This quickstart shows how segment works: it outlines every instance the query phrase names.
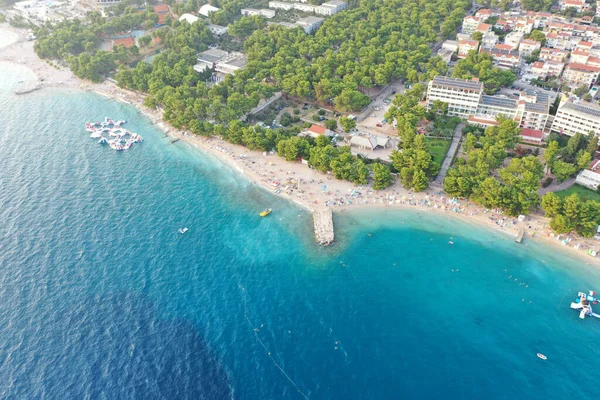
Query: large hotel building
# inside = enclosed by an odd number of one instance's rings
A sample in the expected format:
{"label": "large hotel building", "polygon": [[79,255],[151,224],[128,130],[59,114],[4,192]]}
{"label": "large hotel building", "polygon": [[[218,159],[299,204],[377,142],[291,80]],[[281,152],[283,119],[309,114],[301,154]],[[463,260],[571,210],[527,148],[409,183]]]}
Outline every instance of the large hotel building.
{"label": "large hotel building", "polygon": [[475,80],[467,80],[437,76],[428,84],[427,103],[430,109],[434,101],[441,101],[448,104],[448,114],[466,119],[470,123],[485,126],[495,125],[497,116],[501,115],[516,120],[522,128],[544,131],[548,120],[550,101],[546,94],[529,91],[521,92],[518,100],[502,96],[490,96],[484,94],[482,83]]}

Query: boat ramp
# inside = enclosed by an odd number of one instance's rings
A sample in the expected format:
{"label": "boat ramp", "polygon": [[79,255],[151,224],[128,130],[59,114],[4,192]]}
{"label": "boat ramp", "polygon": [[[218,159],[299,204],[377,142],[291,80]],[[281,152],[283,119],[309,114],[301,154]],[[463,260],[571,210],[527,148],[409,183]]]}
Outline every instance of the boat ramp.
{"label": "boat ramp", "polygon": [[318,210],[313,213],[315,236],[317,243],[326,246],[334,242],[334,235],[333,214],[331,209],[327,208],[328,209]]}

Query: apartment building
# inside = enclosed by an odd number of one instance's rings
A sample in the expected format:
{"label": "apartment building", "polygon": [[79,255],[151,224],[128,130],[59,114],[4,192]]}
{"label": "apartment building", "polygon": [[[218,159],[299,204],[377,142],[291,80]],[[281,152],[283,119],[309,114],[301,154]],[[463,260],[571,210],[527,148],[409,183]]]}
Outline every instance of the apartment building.
{"label": "apartment building", "polygon": [[483,87],[481,83],[476,81],[442,77],[436,77],[429,83],[427,97],[428,108],[432,106],[434,101],[438,100],[448,104],[448,114],[466,119],[470,123],[482,126],[496,125],[496,118],[501,115],[519,122],[519,126],[525,129],[544,130],[549,114],[550,101],[547,95],[533,91],[521,92],[518,100],[499,95],[491,96],[483,94]]}
{"label": "apartment building", "polygon": [[574,103],[570,101],[562,101],[559,107],[551,128],[551,131],[572,136],[577,133],[586,134],[593,132],[598,135],[600,132],[600,108],[597,104],[584,102]]}
{"label": "apartment building", "polygon": [[575,88],[581,86],[585,86],[589,87],[596,82],[600,74],[600,68],[594,66],[575,63],[570,62],[567,66],[562,77],[566,80],[570,87]]}
{"label": "apartment building", "polygon": [[540,55],[540,59],[545,60],[551,60],[561,62],[565,62],[570,52],[566,51],[557,49],[553,49],[545,47],[541,48]]}
{"label": "apartment building", "polygon": [[[272,9],[282,9],[287,11],[295,8],[295,3],[286,2],[278,1],[271,1],[268,3],[268,7]],[[314,10],[314,6],[311,6],[313,9]]]}
{"label": "apartment building", "polygon": [[326,2],[315,8],[315,13],[321,15],[330,16],[335,14],[343,10],[348,8],[348,3],[341,0],[331,0]]}
{"label": "apartment building", "polygon": [[461,32],[464,34],[471,35],[475,32],[478,26],[481,21],[481,17],[470,16],[468,16],[463,19],[462,28]]}
{"label": "apartment building", "polygon": [[244,8],[245,9],[241,9],[241,14],[245,16],[255,16],[253,15],[260,16],[270,19],[270,18],[274,18],[276,14],[276,10],[264,9]]}
{"label": "apartment building", "polygon": [[467,80],[437,76],[428,83],[427,100],[428,107],[432,106],[434,101],[438,100],[448,104],[448,114],[452,116],[457,116],[465,119],[472,115],[476,114],[479,103],[483,94],[483,84],[475,80]]}
{"label": "apartment building", "polygon": [[523,39],[524,35],[522,32],[512,32],[507,35],[506,35],[504,40],[504,44],[511,46],[511,48],[515,50],[518,49],[520,44]]}
{"label": "apartment building", "polygon": [[461,58],[466,58],[469,52],[473,50],[477,51],[479,47],[479,42],[475,40],[460,40],[458,46],[459,44],[458,51],[458,57]]}
{"label": "apartment building", "polygon": [[564,11],[569,9],[570,8],[575,8],[579,14],[580,13],[583,12],[588,11],[591,9],[591,5],[586,3],[585,0],[564,0],[564,1],[561,6],[561,10]]}
{"label": "apartment building", "polygon": [[576,49],[571,52],[570,63],[582,64],[586,64],[590,55],[590,51],[585,49],[576,48]]}
{"label": "apartment building", "polygon": [[518,50],[522,57],[528,57],[536,50],[540,49],[541,47],[541,43],[534,40],[528,39],[521,41],[520,45]]}
{"label": "apartment building", "polygon": [[495,48],[491,49],[486,49],[482,50],[483,53],[490,54],[494,58],[494,62],[498,67],[506,69],[519,68],[521,63],[521,57],[518,51],[514,50],[507,50],[502,48],[498,48],[498,44]]}
{"label": "apartment building", "polygon": [[323,24],[324,20],[324,18],[310,16],[308,17],[302,18],[297,21],[296,24],[304,29],[307,34],[311,33],[317,29]]}
{"label": "apartment building", "polygon": [[517,107],[516,119],[519,123],[520,128],[544,131],[547,121],[549,117],[550,99],[548,95],[530,90],[525,90],[527,91],[521,92]]}
{"label": "apartment building", "polygon": [[495,46],[498,43],[499,39],[497,35],[493,32],[487,32],[482,36],[481,45],[484,48],[491,48]]}

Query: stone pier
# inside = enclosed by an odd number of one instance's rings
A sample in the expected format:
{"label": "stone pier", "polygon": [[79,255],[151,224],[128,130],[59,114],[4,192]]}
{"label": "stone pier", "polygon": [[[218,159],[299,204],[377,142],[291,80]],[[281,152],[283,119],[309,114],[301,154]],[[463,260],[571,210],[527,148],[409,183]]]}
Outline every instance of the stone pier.
{"label": "stone pier", "polygon": [[315,237],[317,242],[322,245],[326,246],[334,242],[334,234],[333,215],[332,210],[328,208],[323,210],[318,210],[313,213],[314,223]]}

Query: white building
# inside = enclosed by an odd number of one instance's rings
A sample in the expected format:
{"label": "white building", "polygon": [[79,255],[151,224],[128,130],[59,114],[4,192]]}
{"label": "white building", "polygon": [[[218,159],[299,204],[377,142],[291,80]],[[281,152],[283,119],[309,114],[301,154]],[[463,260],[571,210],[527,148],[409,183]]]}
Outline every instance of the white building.
{"label": "white building", "polygon": [[209,24],[208,23],[207,27],[213,34],[217,36],[221,36],[227,33],[228,31],[228,27],[224,26]]}
{"label": "white building", "polygon": [[511,46],[511,48],[515,50],[518,49],[520,44],[523,39],[524,36],[522,32],[511,32],[505,36],[504,43],[507,45]]}
{"label": "white building", "polygon": [[291,10],[295,8],[294,3],[279,1],[270,1],[268,4],[269,8],[276,9]]}
{"label": "white building", "polygon": [[551,131],[572,136],[577,133],[586,134],[593,132],[598,135],[600,134],[600,107],[596,104],[583,102],[575,103],[568,101],[563,101],[559,106],[558,110],[552,125]]}
{"label": "white building", "polygon": [[526,39],[527,40],[522,40],[519,46],[519,53],[520,53],[522,57],[529,57],[535,51],[541,48],[541,43],[534,40]]}
{"label": "white building", "polygon": [[466,119],[471,123],[483,126],[496,125],[496,118],[501,115],[514,120],[519,123],[520,127],[528,129],[544,130],[549,116],[550,98],[545,94],[532,91],[521,92],[518,100],[499,95],[491,96],[483,94],[483,85],[478,81],[441,77],[436,77],[428,84],[427,100],[428,108],[431,108],[436,100],[448,104],[448,114]]}
{"label": "white building", "polygon": [[348,3],[341,0],[331,0],[325,3],[324,3],[319,6],[315,7],[315,13],[321,15],[330,16],[335,14],[343,10],[348,8]]}
{"label": "white building", "polygon": [[600,67],[597,67],[589,65],[579,64],[571,62],[567,66],[564,72],[563,77],[568,83],[570,87],[575,88],[582,86],[587,86],[588,88],[597,81],[600,74]]}
{"label": "white building", "polygon": [[432,108],[434,100],[441,101],[448,104],[448,115],[454,116],[458,116],[465,119],[472,115],[477,113],[477,109],[483,92],[483,83],[473,80],[465,80],[461,79],[436,76],[433,80],[429,82],[427,94],[427,102],[428,108]]}
{"label": "white building", "polygon": [[589,168],[581,171],[576,178],[576,183],[586,187],[593,190],[597,190],[597,189],[600,184],[600,160],[596,160],[591,164]]}
{"label": "white building", "polygon": [[204,16],[207,17],[212,13],[221,10],[217,7],[215,7],[209,4],[204,4],[206,5],[201,6],[199,10],[199,14]]}
{"label": "white building", "polygon": [[186,21],[190,24],[192,24],[198,20],[199,20],[199,17],[193,15],[188,13],[185,13],[181,15],[179,19],[180,22],[185,21]]}
{"label": "white building", "polygon": [[274,10],[265,9],[261,9],[245,8],[246,9],[241,9],[241,14],[245,16],[254,16],[252,15],[261,16],[269,19],[275,17],[276,13]]}
{"label": "white building", "polygon": [[307,34],[311,33],[317,29],[323,24],[324,20],[324,18],[310,16],[308,17],[302,18],[297,21],[296,24],[304,29]]}
{"label": "white building", "polygon": [[462,27],[461,31],[462,33],[470,36],[476,31],[477,27],[481,21],[481,18],[472,16],[468,16],[463,19]]}

